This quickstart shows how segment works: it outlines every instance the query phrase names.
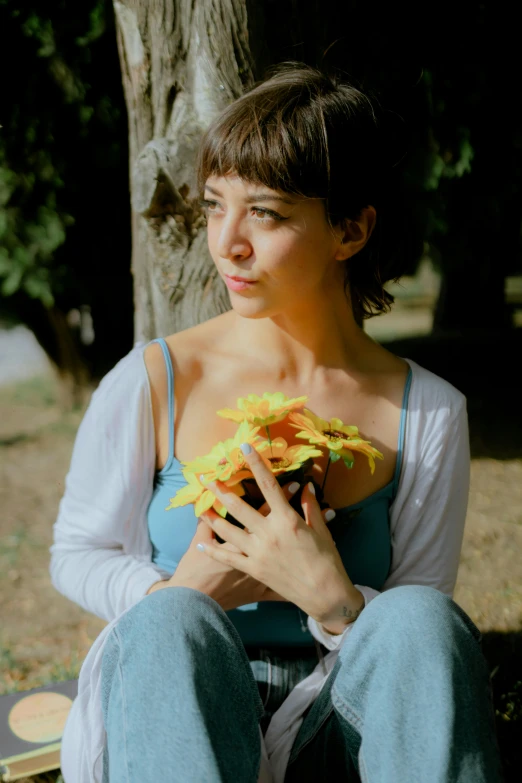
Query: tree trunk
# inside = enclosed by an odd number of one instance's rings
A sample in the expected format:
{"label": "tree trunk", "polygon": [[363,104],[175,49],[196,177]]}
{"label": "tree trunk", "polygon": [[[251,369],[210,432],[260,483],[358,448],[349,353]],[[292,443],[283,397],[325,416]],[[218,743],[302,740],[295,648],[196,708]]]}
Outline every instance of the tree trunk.
{"label": "tree trunk", "polygon": [[182,330],[227,310],[230,306],[226,289],[218,276],[207,249],[205,225],[195,181],[195,157],[202,133],[216,114],[253,82],[252,61],[248,43],[246,1],[238,0],[114,0],[120,56],[129,121],[131,198],[133,213],[132,225],[135,314],[135,339],[144,340]]}

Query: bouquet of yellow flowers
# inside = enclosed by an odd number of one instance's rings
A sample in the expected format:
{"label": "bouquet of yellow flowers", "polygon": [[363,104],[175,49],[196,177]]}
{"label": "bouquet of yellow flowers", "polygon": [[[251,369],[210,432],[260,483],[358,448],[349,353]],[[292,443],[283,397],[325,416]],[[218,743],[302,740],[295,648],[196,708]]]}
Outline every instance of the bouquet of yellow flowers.
{"label": "bouquet of yellow flowers", "polygon": [[[371,473],[375,471],[375,458],[383,459],[383,455],[367,441],[361,438],[357,427],[344,424],[338,417],[327,421],[303,407],[308,398],[304,396],[291,399],[279,392],[273,393],[265,392],[262,397],[252,394],[237,400],[237,409],[221,409],[216,414],[239,424],[235,437],[217,443],[208,454],[184,463],[183,475],[187,483],[171,500],[167,510],[193,503],[196,518],[212,507],[220,516],[239,526],[244,527],[228,513],[220,500],[206,487],[207,483],[219,480],[256,509],[266,501],[256,489],[256,482],[241,452],[240,445],[246,442],[256,449],[281,486],[295,480],[302,486],[310,481],[314,484],[317,499],[322,509],[328,505],[324,503],[324,488],[331,463],[342,459],[348,470],[354,465],[354,451],[367,455]],[[298,430],[295,437],[308,442],[289,445],[283,437],[270,438],[270,426],[288,418],[290,426]],[[328,461],[321,486],[307,472],[313,466],[315,457],[322,456],[328,449]],[[299,491],[288,501],[302,515]],[[266,438],[258,434],[263,429]]]}

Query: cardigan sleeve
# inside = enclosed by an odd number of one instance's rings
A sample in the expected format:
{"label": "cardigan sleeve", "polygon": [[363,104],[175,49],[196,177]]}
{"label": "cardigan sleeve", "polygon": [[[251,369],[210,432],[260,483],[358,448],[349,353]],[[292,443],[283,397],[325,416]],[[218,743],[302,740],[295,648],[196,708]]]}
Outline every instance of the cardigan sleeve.
{"label": "cardigan sleeve", "polygon": [[398,496],[392,512],[391,526],[392,536],[392,566],[383,589],[404,585],[422,585],[432,587],[452,597],[456,582],[468,502],[470,475],[470,453],[468,423],[465,398],[460,394],[459,405],[442,412],[430,427],[428,416],[423,441],[419,443],[416,458],[405,467],[406,477],[404,491]]}
{"label": "cardigan sleeve", "polygon": [[[470,470],[470,455],[468,425],[465,397],[448,384],[446,388],[451,389],[451,398],[438,403],[425,407],[415,404],[410,417],[408,441],[401,478],[401,487],[391,511],[392,555],[391,569],[382,591],[404,585],[417,585],[433,587],[451,597],[455,588],[468,501]],[[308,627],[313,636],[330,650],[338,648],[351,626],[339,635],[328,635],[314,619],[308,617]],[[363,594],[366,605],[380,593],[370,588],[357,585]]]}
{"label": "cardigan sleeve", "polygon": [[151,562],[150,547],[146,531],[146,511],[152,492],[155,458],[154,437],[147,372],[143,360],[143,346],[137,346],[108,373],[94,393],[77,433],[70,466],[65,482],[65,490],[53,530],[50,569],[52,583],[57,590],[87,610],[109,622],[143,597],[152,584],[164,576]]}

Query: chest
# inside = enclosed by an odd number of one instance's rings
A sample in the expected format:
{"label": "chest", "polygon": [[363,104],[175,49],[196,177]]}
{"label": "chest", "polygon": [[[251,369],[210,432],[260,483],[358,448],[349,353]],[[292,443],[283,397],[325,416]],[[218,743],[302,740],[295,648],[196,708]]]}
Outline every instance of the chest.
{"label": "chest", "polygon": [[[313,473],[317,482],[324,487],[325,499],[332,508],[341,508],[357,503],[390,483],[395,473],[403,397],[403,385],[391,394],[383,394],[374,389],[349,382],[343,383],[338,381],[329,388],[317,392],[276,384],[268,379],[236,379],[234,383],[214,377],[212,388],[203,378],[189,386],[181,381],[176,384],[173,432],[164,434],[173,439],[174,455],[180,461],[187,462],[210,451],[217,442],[234,436],[238,426],[235,422],[218,417],[215,412],[222,408],[236,408],[237,398],[251,393],[262,395],[264,391],[281,391],[288,397],[307,395],[306,407],[316,415],[326,420],[339,417],[344,424],[357,426],[361,437],[371,442],[383,455],[384,459],[377,461],[373,476],[366,455],[355,452],[354,466],[348,470],[342,460],[329,463],[328,449],[324,446],[322,456],[314,458]],[[272,439],[282,437],[290,445],[307,443],[295,437],[297,432],[287,419],[271,425],[269,434]],[[267,431],[262,427],[258,434],[266,438]]]}

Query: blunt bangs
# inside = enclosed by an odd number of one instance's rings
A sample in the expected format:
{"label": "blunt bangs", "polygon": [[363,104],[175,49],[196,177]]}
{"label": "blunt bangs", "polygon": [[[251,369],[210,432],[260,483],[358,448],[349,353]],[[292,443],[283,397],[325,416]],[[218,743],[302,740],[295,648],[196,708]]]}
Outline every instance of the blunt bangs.
{"label": "blunt bangs", "polygon": [[315,134],[319,118],[309,115],[318,113],[317,108],[311,112],[309,97],[304,107],[302,97],[296,89],[278,90],[276,96],[262,85],[229,106],[211,126],[204,136],[200,149],[197,174],[199,187],[203,188],[206,181],[210,176],[225,176],[233,174],[246,181],[263,185],[271,189],[305,197],[327,198],[328,193],[328,152],[324,134]]}

